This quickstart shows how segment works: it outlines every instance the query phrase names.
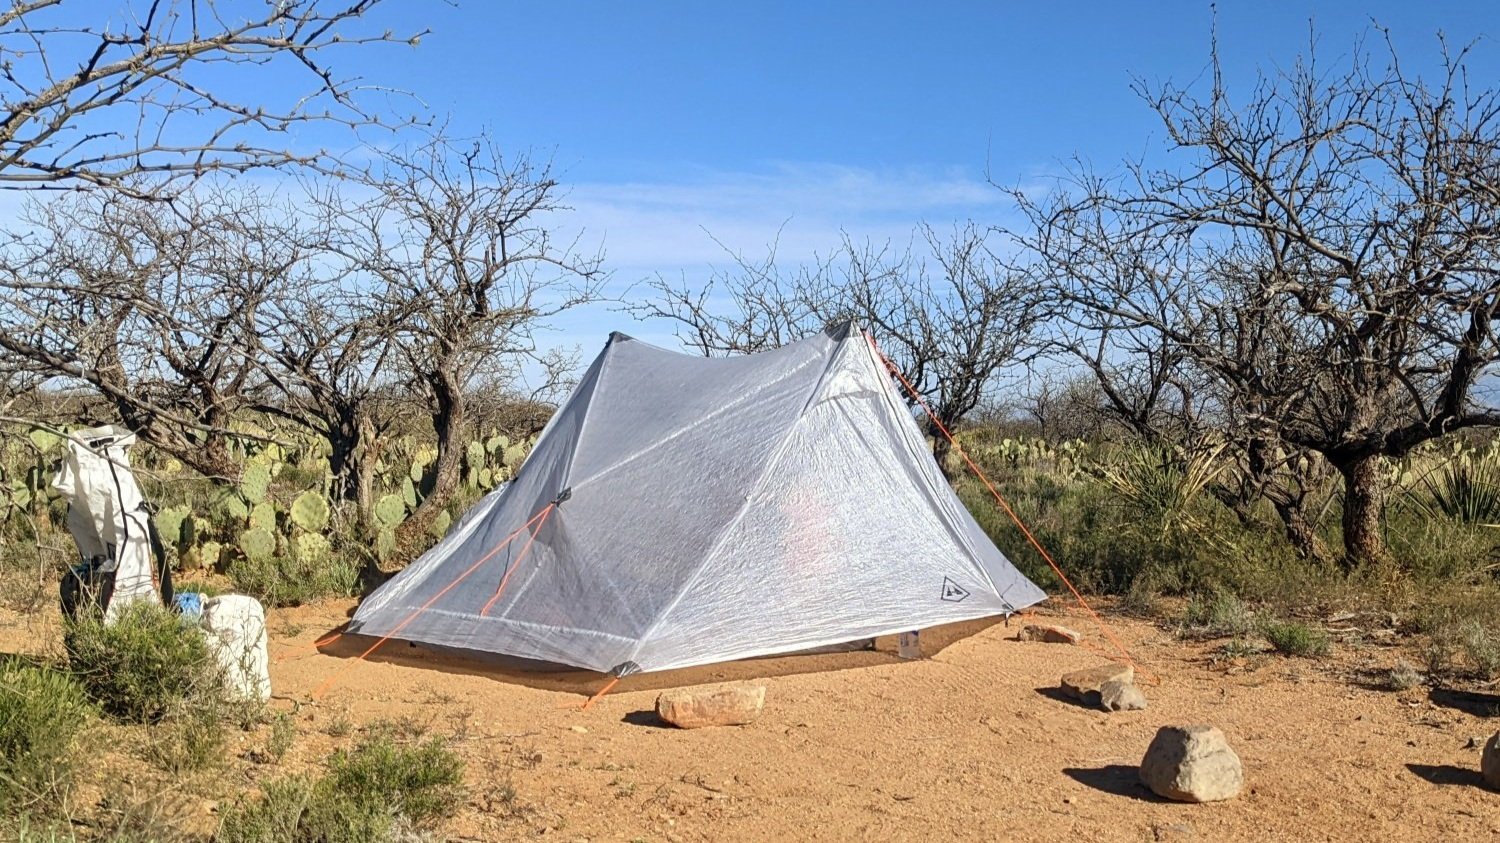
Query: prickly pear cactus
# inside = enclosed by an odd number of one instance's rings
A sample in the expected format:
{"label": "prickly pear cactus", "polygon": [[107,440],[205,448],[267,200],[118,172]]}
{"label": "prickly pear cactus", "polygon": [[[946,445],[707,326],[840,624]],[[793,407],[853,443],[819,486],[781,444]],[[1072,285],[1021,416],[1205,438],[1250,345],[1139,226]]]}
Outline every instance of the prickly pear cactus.
{"label": "prickly pear cactus", "polygon": [[276,537],[272,532],[262,528],[252,528],[240,534],[239,541],[239,547],[241,551],[247,558],[258,561],[269,558],[276,552]]}
{"label": "prickly pear cactus", "polygon": [[181,549],[190,539],[186,534],[191,531],[191,509],[186,505],[179,505],[163,509],[154,516],[154,522],[164,544]]}
{"label": "prickly pear cactus", "polygon": [[199,565],[206,570],[218,566],[222,552],[222,545],[216,541],[207,541],[195,547],[190,553],[195,554]]}
{"label": "prickly pear cactus", "polygon": [[429,528],[429,532],[436,538],[440,539],[445,536],[452,522],[451,516],[447,510],[443,510],[438,513]]}
{"label": "prickly pear cactus", "polygon": [[256,504],[265,500],[271,480],[271,471],[265,463],[253,462],[246,466],[243,472],[239,486],[240,493],[250,504]]}
{"label": "prickly pear cactus", "polygon": [[315,533],[305,533],[297,537],[294,543],[295,551],[298,561],[305,565],[316,565],[326,561],[331,555],[331,546],[329,540],[321,534]]}
{"label": "prickly pear cactus", "polygon": [[293,501],[290,513],[290,519],[299,528],[309,533],[316,533],[321,531],[329,524],[330,508],[326,498],[318,493],[310,491],[301,494]]}
{"label": "prickly pear cactus", "polygon": [[393,529],[381,529],[377,536],[375,549],[376,548],[377,557],[383,561],[388,560],[394,555],[396,547],[395,535]]}
{"label": "prickly pear cactus", "polygon": [[28,437],[34,446],[44,454],[59,446],[63,440],[61,436],[48,430],[34,429],[28,433]]}
{"label": "prickly pear cactus", "polygon": [[393,528],[397,526],[405,519],[406,507],[405,502],[400,495],[393,494],[384,496],[375,504],[374,513],[377,520],[386,528]]}
{"label": "prickly pear cactus", "polygon": [[276,528],[276,507],[269,501],[262,501],[255,504],[251,509],[248,520],[251,527],[263,529],[274,534]]}

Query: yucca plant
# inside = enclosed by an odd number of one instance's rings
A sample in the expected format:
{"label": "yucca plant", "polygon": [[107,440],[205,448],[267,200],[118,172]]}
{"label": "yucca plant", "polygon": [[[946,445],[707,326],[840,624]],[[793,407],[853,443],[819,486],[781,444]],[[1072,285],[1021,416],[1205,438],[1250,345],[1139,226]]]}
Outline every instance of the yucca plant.
{"label": "yucca plant", "polygon": [[1422,480],[1427,492],[1426,501],[1418,501],[1419,508],[1424,502],[1428,510],[1465,523],[1488,526],[1500,526],[1500,460],[1493,451],[1486,451],[1472,458],[1466,454],[1449,462],[1434,478],[1430,475]]}
{"label": "yucca plant", "polygon": [[1190,511],[1192,504],[1225,468],[1218,459],[1223,447],[1184,456],[1162,447],[1143,447],[1128,449],[1117,461],[1096,465],[1093,471],[1103,480],[1148,523],[1158,523],[1163,534],[1185,527],[1192,528],[1198,526]]}

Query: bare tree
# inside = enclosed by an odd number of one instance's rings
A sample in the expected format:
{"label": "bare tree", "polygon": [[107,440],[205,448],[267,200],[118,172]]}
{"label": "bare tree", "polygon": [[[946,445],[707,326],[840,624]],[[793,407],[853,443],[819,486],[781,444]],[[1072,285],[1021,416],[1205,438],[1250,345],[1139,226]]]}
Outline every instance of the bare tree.
{"label": "bare tree", "polygon": [[[335,251],[343,242],[333,218],[310,219],[304,214],[295,236],[304,254],[281,294],[260,309],[256,346],[249,351],[276,392],[256,409],[298,425],[328,441],[334,496],[355,503],[362,519],[368,524],[374,501],[375,469],[382,452],[383,437],[395,419],[378,408],[394,380],[397,350],[392,340],[394,329],[387,312],[362,284],[365,279],[358,266],[339,258]],[[313,202],[310,207],[328,209],[331,203]]]}
{"label": "bare tree", "polygon": [[926,257],[846,239],[833,254],[790,270],[778,267],[774,245],[764,260],[754,261],[734,252],[735,270],[717,273],[700,288],[659,278],[652,282],[655,299],[632,310],[640,317],[669,319],[677,324],[682,342],[705,356],[732,353],[751,353],[778,346],[851,319],[870,331],[884,354],[932,411],[936,421],[922,414],[938,463],[945,466],[950,444],[938,427],[954,430],[970,412],[992,396],[1000,372],[1023,361],[1045,307],[1024,276],[1007,270],[990,249],[987,232],[969,223],[945,237],[926,225],[917,230],[927,250]]}
{"label": "bare tree", "polygon": [[268,384],[252,351],[258,345],[258,315],[267,302],[282,296],[291,269],[301,260],[289,222],[269,219],[263,198],[242,187],[233,191],[197,191],[181,195],[170,206],[111,190],[84,191],[59,201],[33,203],[27,216],[32,230],[14,239],[3,257],[7,273],[0,277],[0,348],[45,377],[86,384],[108,401],[119,418],[146,439],[208,476],[231,477],[237,474],[227,446],[235,412],[265,402]]}
{"label": "bare tree", "polygon": [[[1482,381],[1500,359],[1494,328],[1500,302],[1500,100],[1495,89],[1471,86],[1465,62],[1469,49],[1444,54],[1444,71],[1435,81],[1409,77],[1388,44],[1382,68],[1362,49],[1338,72],[1323,71],[1312,48],[1291,70],[1263,81],[1239,107],[1221,84],[1215,56],[1210,90],[1202,95],[1170,86],[1138,88],[1162,120],[1182,169],[1131,167],[1123,179],[1100,179],[1083,172],[1074,185],[1039,203],[1017,194],[1035,225],[1024,237],[1079,330],[1074,345],[1097,341],[1100,330],[1135,331],[1172,364],[1163,370],[1211,387],[1214,421],[1252,447],[1259,439],[1272,464],[1300,463],[1306,450],[1320,455],[1343,477],[1345,560],[1352,565],[1384,558],[1382,457],[1399,457],[1419,444],[1461,429],[1500,423],[1500,410],[1484,393]],[[1105,367],[1122,358],[1144,360],[1140,350],[1117,349],[1091,357]]]}
{"label": "bare tree", "polygon": [[338,252],[369,279],[369,295],[377,299],[404,377],[429,406],[438,442],[433,488],[401,529],[410,536],[422,533],[450,499],[459,481],[467,432],[470,390],[477,385],[518,384],[525,368],[540,371],[544,382],[563,377],[570,361],[539,346],[538,337],[552,318],[598,296],[602,256],[583,251],[577,242],[554,242],[550,228],[552,214],[565,210],[551,170],[522,156],[508,161],[488,139],[460,143],[438,136],[414,151],[387,153],[365,181],[376,195],[361,201],[346,196],[335,200],[343,231]]}
{"label": "bare tree", "polygon": [[[416,42],[422,33],[403,36],[361,29],[360,23],[382,0],[121,0],[113,17],[84,21],[78,8],[55,0],[14,0],[0,15],[0,184],[13,188],[66,188],[89,183],[154,194],[175,177],[195,178],[209,171],[240,171],[289,164],[327,164],[324,152],[291,148],[284,132],[296,123],[330,120],[352,126],[378,122],[380,118],[360,104],[361,81],[341,76],[325,57],[337,51],[374,42]],[[303,71],[305,84],[254,85],[269,64]]]}

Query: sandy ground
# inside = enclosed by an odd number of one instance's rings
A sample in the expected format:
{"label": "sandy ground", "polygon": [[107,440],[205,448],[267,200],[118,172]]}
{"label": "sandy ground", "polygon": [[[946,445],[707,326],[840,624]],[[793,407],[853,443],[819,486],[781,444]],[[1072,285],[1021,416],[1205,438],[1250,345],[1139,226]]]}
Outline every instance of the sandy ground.
{"label": "sandy ground", "polygon": [[[317,652],[311,643],[344,622],[351,604],[339,602],[270,613],[276,707],[294,712],[301,735],[289,758],[261,775],[312,764],[352,738],[348,730],[376,720],[407,719],[454,740],[468,764],[471,803],[443,828],[456,840],[1023,840],[1149,841],[1160,840],[1476,840],[1500,837],[1500,795],[1480,786],[1477,744],[1500,727],[1500,696],[1415,689],[1390,693],[1367,680],[1398,658],[1394,646],[1344,643],[1326,663],[1266,656],[1230,661],[1213,658],[1214,644],[1185,642],[1149,623],[1111,616],[1109,623],[1143,666],[1160,677],[1146,711],[1109,714],[1067,702],[1054,691],[1060,673],[1102,662],[1088,647],[1014,641],[1019,624],[967,624],[924,633],[924,661],[895,659],[893,641],[881,640],[879,651],[766,659],[628,678],[587,711],[580,705],[603,681],[584,674],[521,674],[392,642],[363,662],[352,660],[370,641],[347,637]],[[1134,768],[1159,725],[1201,722],[1221,726],[1247,768],[1246,792],[1233,801],[1208,806],[1160,801],[1138,784]],[[651,713],[659,688],[751,679],[768,685],[765,713],[751,726],[683,731],[665,727]],[[30,651],[41,645],[33,624],[0,617],[0,651]],[[1049,619],[1097,634],[1085,618],[1056,610]],[[311,694],[333,675],[335,684],[316,702]]]}

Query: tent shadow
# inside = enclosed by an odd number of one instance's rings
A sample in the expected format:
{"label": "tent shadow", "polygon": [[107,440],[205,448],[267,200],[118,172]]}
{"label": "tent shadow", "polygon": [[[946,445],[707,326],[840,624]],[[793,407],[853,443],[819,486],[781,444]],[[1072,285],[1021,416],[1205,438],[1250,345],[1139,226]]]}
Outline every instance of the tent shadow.
{"label": "tent shadow", "polygon": [[1097,768],[1064,768],[1062,772],[1076,781],[1089,787],[1112,795],[1121,796],[1145,802],[1165,804],[1171,801],[1155,794],[1140,781],[1137,766],[1115,764]]}
{"label": "tent shadow", "polygon": [[1404,765],[1416,776],[1432,784],[1439,785],[1459,785],[1485,789],[1485,783],[1481,774],[1478,770],[1459,767],[1452,765],[1433,765],[1410,763]]}
{"label": "tent shadow", "polygon": [[[499,682],[539,690],[592,696],[608,679],[606,674],[523,660],[479,651],[438,648],[390,638],[364,659],[371,661],[438,671],[455,675],[483,677]],[[800,674],[827,673],[902,663],[896,652],[896,636],[876,638],[876,649],[826,653],[800,653],[763,657],[627,676],[620,680],[611,693],[646,691],[705,684],[766,679]],[[930,658],[954,643],[973,636],[1000,622],[1000,618],[987,618],[930,628],[922,631],[923,654]],[[321,654],[338,658],[357,659],[379,639],[355,634],[342,634],[317,649]],[[320,635],[320,640],[344,629],[342,625]]]}

